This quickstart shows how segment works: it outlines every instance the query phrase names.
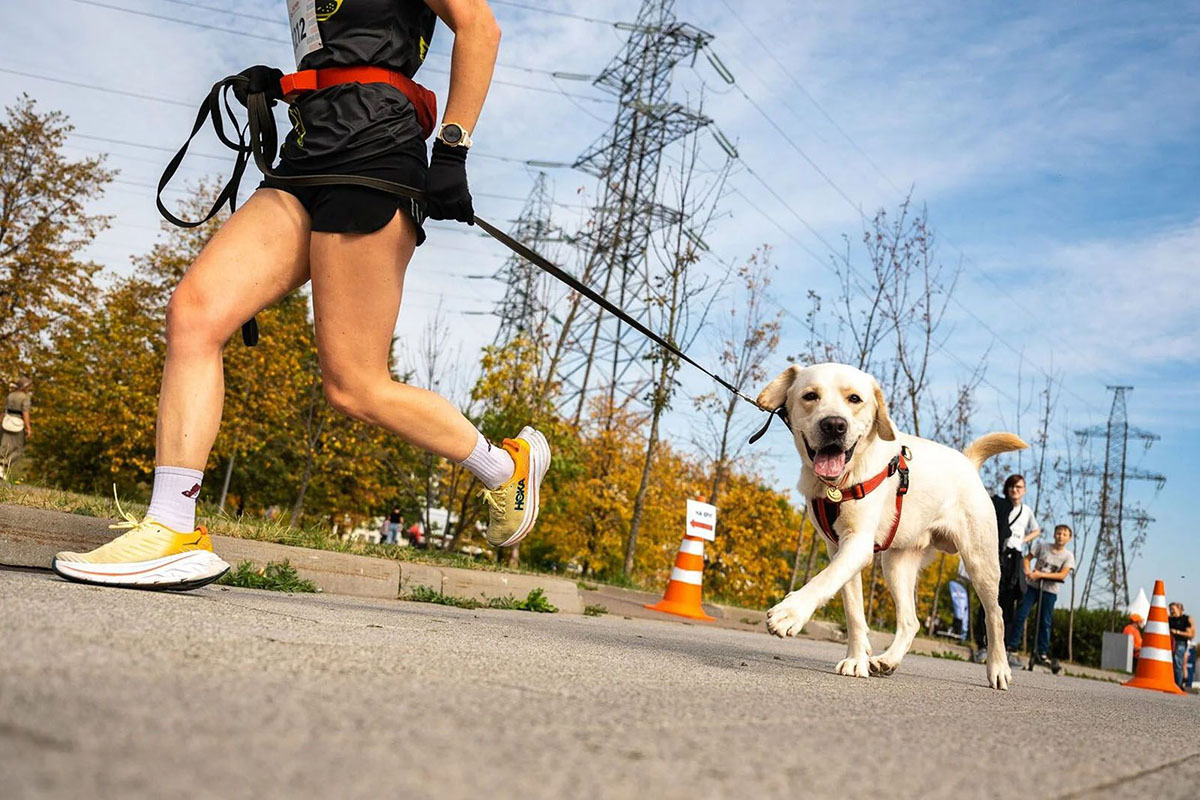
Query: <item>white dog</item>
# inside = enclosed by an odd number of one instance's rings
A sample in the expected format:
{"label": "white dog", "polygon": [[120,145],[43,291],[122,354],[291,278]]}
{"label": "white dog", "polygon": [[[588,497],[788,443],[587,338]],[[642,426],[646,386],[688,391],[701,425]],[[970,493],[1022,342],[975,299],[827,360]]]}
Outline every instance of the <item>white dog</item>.
{"label": "white dog", "polygon": [[[848,652],[835,669],[839,674],[861,677],[892,674],[908,651],[919,628],[914,593],[919,572],[937,550],[960,555],[985,610],[988,641],[987,672],[990,686],[1006,690],[1012,678],[1004,647],[1003,621],[997,599],[999,578],[998,535],[993,507],[977,471],[993,455],[1027,447],[1017,435],[993,432],[976,440],[962,453],[934,442],[895,431],[880,386],[872,376],[847,365],[821,364],[807,367],[793,365],[772,381],[760,394],[756,402],[767,411],[784,410],[803,463],[798,485],[818,523],[828,522],[830,565],[767,612],[768,631],[780,637],[798,634],[814,612],[841,588],[847,617]],[[861,571],[871,564],[874,549],[882,550],[883,572],[895,600],[898,630],[892,644],[880,655],[872,658],[864,616]],[[907,477],[907,494],[899,491]]]}

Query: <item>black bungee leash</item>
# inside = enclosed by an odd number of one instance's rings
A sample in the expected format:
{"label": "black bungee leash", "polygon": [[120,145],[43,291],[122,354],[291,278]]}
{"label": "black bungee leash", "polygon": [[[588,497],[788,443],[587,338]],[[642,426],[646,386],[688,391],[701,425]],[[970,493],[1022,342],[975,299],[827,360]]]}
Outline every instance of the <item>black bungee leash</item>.
{"label": "black bungee leash", "polygon": [[[239,124],[228,98],[228,91],[250,83],[244,75],[233,75],[216,82],[199,108],[190,136],[168,164],[158,184],[156,205],[163,217],[176,226],[187,228],[197,227],[212,219],[227,203],[231,213],[236,209],[236,193],[251,156],[262,174],[273,182],[294,186],[354,185],[421,201],[425,194],[417,188],[375,177],[332,174],[315,174],[299,176],[281,176],[273,170],[272,164],[278,141],[275,119],[264,93],[248,93],[246,101],[248,120],[244,127]],[[181,164],[193,139],[203,126],[209,118],[220,141],[236,153],[235,164],[229,180],[217,197],[208,213],[199,221],[186,221],[176,216],[165,207],[161,195]],[[645,336],[668,352],[691,365],[743,400],[762,410],[754,400],[725,379],[706,369],[677,347],[551,261],[477,215],[472,221],[498,242],[596,304]],[[790,429],[785,408],[770,410],[766,424],[748,440],[753,444],[763,435],[777,414]],[[257,322],[252,318],[242,326],[243,341],[248,346],[254,346],[258,339]],[[237,134],[237,141],[226,135],[222,118],[222,108]]]}

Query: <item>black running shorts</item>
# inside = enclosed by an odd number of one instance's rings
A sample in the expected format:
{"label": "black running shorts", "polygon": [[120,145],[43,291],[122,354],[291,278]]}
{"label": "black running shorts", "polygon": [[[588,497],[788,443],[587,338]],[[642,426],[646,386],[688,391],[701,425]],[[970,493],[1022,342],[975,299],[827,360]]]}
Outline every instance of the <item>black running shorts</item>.
{"label": "black running shorts", "polygon": [[[298,199],[310,215],[312,232],[370,233],[380,229],[390,222],[398,210],[410,217],[417,228],[417,245],[422,244],[426,237],[423,229],[424,213],[423,202],[368,188],[350,185],[312,186],[289,186],[268,178],[260,182],[260,188],[273,188],[288,192]],[[379,178],[424,190],[427,169],[426,152],[424,141],[416,141],[350,167],[326,167],[321,173],[345,174]],[[285,159],[274,171],[281,176],[305,175],[313,172],[295,167]]]}

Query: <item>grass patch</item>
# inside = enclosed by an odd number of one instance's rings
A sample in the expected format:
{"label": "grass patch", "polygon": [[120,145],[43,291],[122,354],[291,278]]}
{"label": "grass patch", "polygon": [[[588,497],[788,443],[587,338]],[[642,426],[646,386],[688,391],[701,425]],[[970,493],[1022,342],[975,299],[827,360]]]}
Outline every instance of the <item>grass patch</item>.
{"label": "grass patch", "polygon": [[464,598],[449,596],[425,586],[418,585],[408,594],[400,598],[408,601],[438,604],[468,609],[477,609],[483,606],[481,602],[472,598]]}
{"label": "grass patch", "polygon": [[547,600],[542,588],[538,587],[530,591],[525,600],[518,600],[511,596],[500,598],[492,598],[488,600],[487,607],[492,608],[528,611],[538,613],[555,613],[559,610]]}
{"label": "grass patch", "polygon": [[600,616],[608,613],[607,607],[601,604],[589,604],[585,606],[583,614],[586,616]]}
{"label": "grass patch", "polygon": [[490,598],[485,602],[476,599],[450,596],[425,586],[418,585],[407,595],[401,598],[408,601],[430,603],[468,609],[488,608],[529,611],[539,613],[555,613],[559,610],[547,600],[541,587],[533,589],[523,601],[511,596]]}
{"label": "grass patch", "polygon": [[964,661],[968,660],[963,656],[956,652],[948,650],[944,650],[940,651],[932,651],[928,653],[930,657],[949,660]]}
{"label": "grass patch", "polygon": [[1085,673],[1072,671],[1064,668],[1061,674],[1071,677],[1079,678],[1103,682],[1115,683],[1119,684],[1125,681],[1116,678],[1102,677]]}
{"label": "grass patch", "polygon": [[286,561],[280,562],[272,562],[257,570],[251,562],[243,561],[219,579],[218,584],[247,588],[294,593],[315,593],[321,591],[313,582],[300,578],[294,568]]}

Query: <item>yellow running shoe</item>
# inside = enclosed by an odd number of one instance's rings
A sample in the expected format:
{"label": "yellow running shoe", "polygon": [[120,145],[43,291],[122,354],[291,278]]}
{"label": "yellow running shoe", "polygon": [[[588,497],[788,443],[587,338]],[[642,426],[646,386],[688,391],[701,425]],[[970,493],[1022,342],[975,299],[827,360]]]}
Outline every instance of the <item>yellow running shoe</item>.
{"label": "yellow running shoe", "polygon": [[52,570],[71,581],[131,588],[183,590],[198,588],[218,579],[230,569],[229,565],[213,553],[210,536],[203,526],[190,533],[177,532],[148,517],[140,521],[121,510],[126,522],[108,526],[113,529],[128,529],[126,533],[87,553],[60,552],[52,560]]}
{"label": "yellow running shoe", "polygon": [[489,506],[489,523],[486,536],[488,542],[497,547],[506,547],[514,545],[524,538],[532,528],[538,516],[541,483],[548,469],[551,459],[548,443],[542,433],[526,425],[515,439],[504,439],[502,446],[513,458],[515,465],[513,477],[506,483],[494,490],[484,490],[481,494]]}

